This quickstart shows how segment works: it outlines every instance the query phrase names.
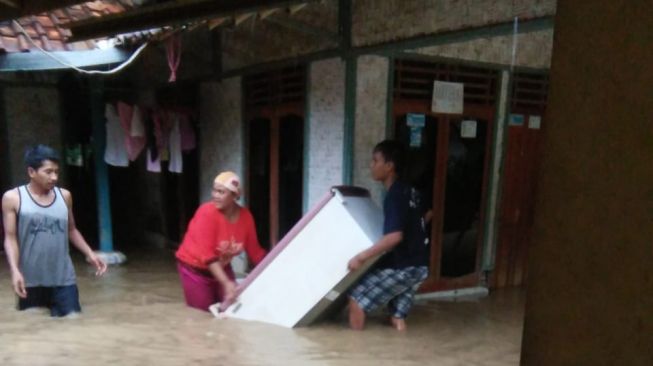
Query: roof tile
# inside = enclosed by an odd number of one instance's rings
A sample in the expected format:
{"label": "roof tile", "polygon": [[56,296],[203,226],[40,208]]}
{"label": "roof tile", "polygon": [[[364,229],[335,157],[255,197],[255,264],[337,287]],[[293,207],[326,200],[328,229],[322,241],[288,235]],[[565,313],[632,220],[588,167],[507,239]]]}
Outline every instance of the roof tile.
{"label": "roof tile", "polygon": [[[60,26],[64,23],[123,12],[135,6],[130,0],[102,0],[88,2],[54,10],[47,13],[24,17],[17,20],[34,42],[45,49],[52,51],[77,50],[87,50],[97,48],[96,43],[92,41],[69,44],[64,43],[65,39],[71,35],[69,30]],[[1,22],[0,27],[0,52],[27,52],[35,48],[22,33],[20,29],[10,22]]]}

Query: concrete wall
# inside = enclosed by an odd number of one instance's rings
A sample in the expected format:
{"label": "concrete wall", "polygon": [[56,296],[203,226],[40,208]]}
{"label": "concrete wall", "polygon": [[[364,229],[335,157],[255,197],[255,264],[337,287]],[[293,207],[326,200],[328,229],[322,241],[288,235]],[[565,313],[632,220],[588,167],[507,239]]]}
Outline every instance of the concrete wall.
{"label": "concrete wall", "polygon": [[511,21],[514,16],[519,16],[523,19],[551,15],[555,14],[556,0],[519,0],[515,1],[479,0],[470,1],[450,0],[353,0],[353,10],[352,41],[355,46],[368,45],[396,40],[421,35]]}
{"label": "concrete wall", "polygon": [[561,0],[558,7],[551,77],[550,101],[543,143],[544,152],[539,181],[535,230],[531,250],[522,358],[522,365],[649,365],[653,359],[653,278],[652,272],[653,254],[651,239],[653,235],[653,100],[650,95],[653,82],[653,36],[653,2],[600,0],[589,2]]}
{"label": "concrete wall", "polygon": [[240,175],[244,186],[247,184],[245,175],[243,171],[243,164],[245,152],[243,134],[242,101],[242,86],[240,77],[235,77],[218,82],[202,83],[200,89],[200,123],[199,127],[200,143],[200,201],[205,201],[209,199],[213,180],[218,172],[230,169]]}
{"label": "concrete wall", "polygon": [[[4,87],[3,98],[9,156],[8,159],[11,171],[9,184],[13,186],[27,182],[28,178],[23,161],[23,157],[26,147],[36,144],[46,144],[63,153],[61,105],[59,92],[55,86],[22,86],[14,87]],[[66,164],[61,164],[62,174]],[[65,175],[60,179],[65,182]]]}
{"label": "concrete wall", "polygon": [[[502,36],[482,38],[465,42],[422,48],[414,51],[419,54],[452,58],[470,61],[508,65],[512,64],[513,36]],[[514,66],[520,66],[536,68],[549,68],[550,64],[553,41],[553,29],[535,32],[519,34],[516,40]]]}
{"label": "concrete wall", "polygon": [[[526,0],[512,1],[483,0],[471,1],[449,0],[354,0],[352,4],[352,45],[365,46],[418,36],[512,21],[515,16],[525,19],[554,15],[556,10],[556,0]],[[312,3],[296,13],[278,12],[265,19],[253,17],[236,26],[227,27],[222,30],[223,70],[232,70],[260,63],[293,58],[305,54],[337,48],[338,43],[332,38],[338,33],[338,0],[329,0],[324,2]],[[418,53],[492,63],[511,64],[512,36],[485,38],[464,43],[419,49]],[[519,35],[516,65],[534,67],[549,67],[552,38],[552,30]]]}
{"label": "concrete wall", "polygon": [[328,191],[331,186],[341,184],[342,178],[344,119],[345,71],[345,62],[337,58],[315,62],[310,65],[309,113],[308,118],[309,123],[308,160],[308,188],[306,208],[312,207]]}
{"label": "concrete wall", "polygon": [[382,186],[371,178],[369,170],[373,147],[386,137],[387,104],[389,61],[386,57],[366,55],[358,58],[357,65],[356,98],[356,106],[354,136],[354,146],[353,183],[371,190],[374,200],[380,204],[382,195]]}

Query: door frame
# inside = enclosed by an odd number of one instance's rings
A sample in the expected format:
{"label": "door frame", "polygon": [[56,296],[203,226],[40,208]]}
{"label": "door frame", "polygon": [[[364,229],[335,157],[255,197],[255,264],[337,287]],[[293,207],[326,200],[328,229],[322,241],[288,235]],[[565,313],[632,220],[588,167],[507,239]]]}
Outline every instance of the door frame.
{"label": "door frame", "polygon": [[447,166],[450,130],[452,120],[465,116],[486,120],[487,124],[486,147],[484,158],[484,174],[482,182],[480,217],[480,222],[485,224],[485,210],[487,203],[487,193],[489,174],[488,170],[491,159],[495,117],[495,106],[490,106],[465,104],[462,115],[450,115],[431,112],[431,104],[429,100],[417,100],[397,99],[393,100],[392,122],[392,133],[394,134],[398,118],[409,113],[420,113],[437,119],[438,123],[437,147],[435,153],[435,183],[433,189],[433,214],[430,240],[431,246],[429,275],[420,288],[420,292],[433,292],[478,286],[481,281],[481,260],[484,230],[480,230],[477,240],[475,272],[459,277],[444,277],[440,276],[443,232]]}
{"label": "door frame", "polygon": [[[250,131],[250,122],[255,119],[266,119],[270,120],[270,149],[269,153],[270,161],[270,171],[269,192],[270,196],[269,209],[269,218],[270,230],[269,234],[270,242],[270,249],[274,247],[280,240],[279,235],[279,170],[280,124],[282,117],[293,114],[299,116],[305,124],[304,102],[291,102],[277,105],[270,105],[254,108],[249,108],[245,113],[245,119],[247,126],[247,131]],[[247,165],[247,169],[246,174],[247,178],[247,182],[251,182],[249,166]],[[249,152],[250,141],[249,133],[247,133],[247,144]],[[248,189],[252,186],[248,183]]]}

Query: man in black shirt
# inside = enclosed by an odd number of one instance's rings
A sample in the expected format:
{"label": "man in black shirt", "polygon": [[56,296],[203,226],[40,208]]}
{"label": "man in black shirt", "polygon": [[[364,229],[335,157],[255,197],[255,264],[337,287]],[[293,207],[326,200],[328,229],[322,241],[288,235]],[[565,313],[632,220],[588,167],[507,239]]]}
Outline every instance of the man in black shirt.
{"label": "man in black shirt", "polygon": [[379,143],[374,149],[370,168],[373,179],[382,183],[387,191],[383,204],[384,216],[383,237],[371,247],[359,253],[349,261],[348,266],[352,271],[362,267],[366,261],[384,253],[377,265],[354,286],[350,294],[349,309],[349,321],[352,329],[363,330],[366,314],[387,303],[391,316],[391,322],[396,329],[402,331],[406,329],[405,319],[413,303],[413,297],[419,286],[428,275],[429,246],[425,230],[424,211],[419,192],[398,180],[404,153],[402,145],[396,141],[387,140]]}

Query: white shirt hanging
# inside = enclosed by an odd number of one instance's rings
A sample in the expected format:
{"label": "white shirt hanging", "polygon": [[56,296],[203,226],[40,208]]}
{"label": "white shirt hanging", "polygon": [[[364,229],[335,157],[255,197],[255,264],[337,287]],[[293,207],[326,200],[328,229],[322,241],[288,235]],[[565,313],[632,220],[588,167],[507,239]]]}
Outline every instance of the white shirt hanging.
{"label": "white shirt hanging", "polygon": [[104,155],[104,159],[106,163],[113,166],[126,167],[129,165],[129,161],[125,143],[125,132],[121,125],[119,116],[115,107],[111,104],[107,103],[105,107],[106,129],[106,145]]}
{"label": "white shirt hanging", "polygon": [[168,169],[171,172],[178,173],[182,173],[183,169],[183,161],[181,145],[181,139],[180,126],[178,115],[174,113],[173,118],[173,126],[170,135],[169,141],[170,159]]}

